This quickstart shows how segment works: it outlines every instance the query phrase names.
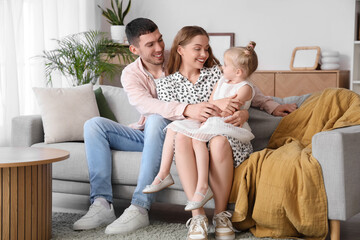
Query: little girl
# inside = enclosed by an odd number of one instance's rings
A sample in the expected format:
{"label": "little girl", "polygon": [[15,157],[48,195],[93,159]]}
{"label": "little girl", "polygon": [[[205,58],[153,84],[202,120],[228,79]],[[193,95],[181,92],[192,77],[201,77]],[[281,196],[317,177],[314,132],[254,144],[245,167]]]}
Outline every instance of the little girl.
{"label": "little girl", "polygon": [[[195,153],[198,176],[196,191],[192,200],[187,203],[185,210],[190,211],[201,207],[214,196],[208,185],[209,155],[207,144],[212,137],[220,135],[233,137],[244,143],[249,143],[254,137],[247,122],[244,123],[242,127],[237,127],[223,121],[232,114],[223,111],[221,117],[210,117],[203,123],[190,119],[174,121],[166,127],[167,131],[163,148],[162,159],[159,173],[151,185],[147,185],[143,191],[145,193],[152,193],[157,192],[173,184],[174,182],[170,173],[171,166],[174,153],[174,141],[176,133],[180,133],[192,138],[193,148]],[[256,43],[251,41],[247,47],[234,47],[227,50],[224,55],[223,77],[217,82],[211,95],[209,102],[215,104],[214,100],[229,97],[236,95],[236,99],[244,103],[240,109],[249,109],[251,101],[255,93],[252,84],[246,80],[256,70],[258,63],[257,56],[254,50]],[[247,158],[244,157],[239,158],[234,156],[234,166],[236,167]]]}

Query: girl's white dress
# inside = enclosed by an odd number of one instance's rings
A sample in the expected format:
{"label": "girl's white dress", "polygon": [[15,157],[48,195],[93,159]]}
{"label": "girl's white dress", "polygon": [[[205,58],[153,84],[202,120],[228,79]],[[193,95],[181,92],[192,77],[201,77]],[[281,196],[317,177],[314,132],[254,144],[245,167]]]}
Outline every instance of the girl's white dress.
{"label": "girl's white dress", "polygon": [[[237,127],[231,124],[223,122],[227,118],[217,117],[210,117],[202,125],[199,121],[190,119],[182,120],[176,120],[171,123],[166,127],[183,134],[187,136],[200,141],[207,142],[213,137],[220,135],[229,136],[237,139],[243,143],[249,143],[254,137],[251,131],[249,124],[245,122],[242,127]],[[240,109],[247,109],[251,106],[251,101],[255,94],[252,84],[247,81],[242,81],[241,83],[233,84],[228,83],[228,80],[222,77],[219,81],[212,100],[215,100],[233,96],[237,93],[238,89],[245,85],[249,85],[252,89],[252,98],[243,105]]]}

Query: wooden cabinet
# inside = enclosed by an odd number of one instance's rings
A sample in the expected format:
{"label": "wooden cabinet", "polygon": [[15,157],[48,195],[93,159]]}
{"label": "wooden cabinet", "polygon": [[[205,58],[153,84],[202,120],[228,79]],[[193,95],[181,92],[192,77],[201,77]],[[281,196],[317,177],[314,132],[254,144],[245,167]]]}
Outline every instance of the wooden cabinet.
{"label": "wooden cabinet", "polygon": [[266,95],[279,97],[298,96],[319,91],[329,87],[349,88],[349,71],[333,70],[329,71],[321,70],[316,70],[312,71],[256,71],[249,79]]}

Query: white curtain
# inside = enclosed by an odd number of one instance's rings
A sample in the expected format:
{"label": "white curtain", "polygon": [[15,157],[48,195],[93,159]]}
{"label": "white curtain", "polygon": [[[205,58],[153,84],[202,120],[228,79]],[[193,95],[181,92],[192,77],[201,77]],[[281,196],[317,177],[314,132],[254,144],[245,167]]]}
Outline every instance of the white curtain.
{"label": "white curtain", "polygon": [[[0,146],[9,146],[11,141],[11,119],[16,116],[22,115],[37,114],[39,113],[36,100],[32,90],[33,87],[41,87],[46,86],[46,80],[44,70],[44,65],[41,58],[35,56],[41,55],[43,50],[49,50],[55,47],[56,42],[50,39],[58,39],[67,35],[94,29],[99,30],[101,25],[101,13],[97,5],[101,2],[98,0],[0,0]],[[58,81],[53,84],[54,88],[62,86],[62,81]]]}

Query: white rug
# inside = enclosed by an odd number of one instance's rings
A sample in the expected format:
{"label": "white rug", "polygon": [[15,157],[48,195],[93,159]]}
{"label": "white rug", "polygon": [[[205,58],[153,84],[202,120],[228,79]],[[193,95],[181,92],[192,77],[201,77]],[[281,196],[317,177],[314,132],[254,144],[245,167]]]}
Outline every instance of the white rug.
{"label": "white rug", "polygon": [[[82,216],[82,214],[68,213],[54,212],[52,220],[52,239],[82,239],[87,240],[102,239],[133,240],[173,240],[186,239],[187,229],[184,223],[166,223],[161,221],[155,220],[151,221],[150,226],[146,227],[135,232],[130,234],[124,235],[108,235],[104,234],[105,228],[101,228],[93,230],[83,231],[72,231],[72,224]],[[247,232],[242,232],[240,233],[236,233],[236,239],[256,239],[267,240],[272,238],[255,238],[251,233]],[[209,233],[209,239],[214,240],[215,238],[213,233]]]}

